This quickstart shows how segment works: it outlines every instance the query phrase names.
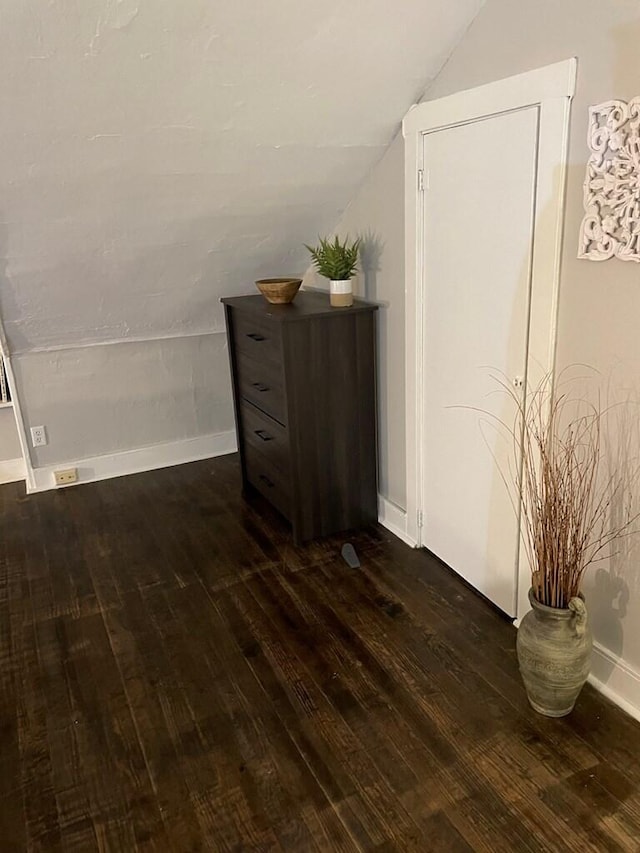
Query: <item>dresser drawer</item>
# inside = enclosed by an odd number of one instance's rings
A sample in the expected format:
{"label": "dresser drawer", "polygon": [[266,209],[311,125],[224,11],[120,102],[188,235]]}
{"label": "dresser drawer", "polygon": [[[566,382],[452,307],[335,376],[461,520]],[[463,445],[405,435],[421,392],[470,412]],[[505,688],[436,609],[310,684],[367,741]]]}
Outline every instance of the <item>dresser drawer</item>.
{"label": "dresser drawer", "polygon": [[281,340],[281,328],[279,323],[273,322],[247,314],[241,314],[233,311],[232,318],[235,346],[237,352],[244,353],[255,359],[268,361],[274,363],[280,363],[282,355]]}
{"label": "dresser drawer", "polygon": [[238,353],[237,359],[238,389],[240,397],[251,402],[258,408],[282,424],[286,424],[284,394],[282,379],[282,371],[280,365],[264,361],[257,361],[242,354]]}
{"label": "dresser drawer", "polygon": [[242,425],[241,436],[245,446],[250,445],[260,453],[281,472],[288,475],[290,469],[289,462],[289,439],[287,430],[280,424],[247,402],[242,402],[240,408],[240,416]]}
{"label": "dresser drawer", "polygon": [[247,480],[254,487],[276,507],[286,518],[290,518],[290,485],[289,478],[282,472],[275,468],[265,456],[250,445],[245,445],[245,464]]}

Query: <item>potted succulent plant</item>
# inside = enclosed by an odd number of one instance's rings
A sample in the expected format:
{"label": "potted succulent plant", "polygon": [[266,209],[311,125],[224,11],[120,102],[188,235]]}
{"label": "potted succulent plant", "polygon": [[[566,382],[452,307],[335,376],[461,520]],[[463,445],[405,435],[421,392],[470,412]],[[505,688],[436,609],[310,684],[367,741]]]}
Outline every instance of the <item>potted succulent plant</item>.
{"label": "potted succulent plant", "polygon": [[509,388],[518,408],[513,434],[517,456],[523,460],[515,479],[521,512],[523,542],[531,571],[530,610],[521,621],[517,638],[517,652],[520,670],[530,703],[541,715],[560,717],[570,713],[589,673],[592,642],[585,602],[581,587],[586,569],[595,561],[605,556],[609,546],[620,537],[634,531],[637,514],[631,511],[627,485],[637,480],[637,466],[626,461],[627,471],[616,469],[604,472],[604,424],[607,410],[562,390],[567,386],[561,375],[556,382],[548,375],[529,396],[526,403]]}
{"label": "potted succulent plant", "polygon": [[312,260],[319,274],[330,280],[330,304],[334,307],[350,307],[353,303],[353,297],[352,278],[357,268],[361,240],[357,239],[350,244],[347,236],[341,243],[337,235],[333,241],[326,238],[319,238],[319,244],[315,247],[304,244],[311,254]]}

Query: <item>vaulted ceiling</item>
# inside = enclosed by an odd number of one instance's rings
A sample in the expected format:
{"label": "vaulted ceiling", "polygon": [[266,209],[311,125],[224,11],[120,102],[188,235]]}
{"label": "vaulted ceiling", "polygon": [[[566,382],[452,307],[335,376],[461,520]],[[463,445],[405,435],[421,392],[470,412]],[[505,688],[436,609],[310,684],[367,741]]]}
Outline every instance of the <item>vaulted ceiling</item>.
{"label": "vaulted ceiling", "polygon": [[219,295],[249,291],[256,276],[303,273],[308,257],[302,245],[331,228],[393,136],[407,107],[420,97],[482,4],[482,0],[350,0],[279,0],[269,3],[247,0],[7,0],[0,11],[0,304],[9,345],[15,351],[85,342],[205,331],[220,324]]}

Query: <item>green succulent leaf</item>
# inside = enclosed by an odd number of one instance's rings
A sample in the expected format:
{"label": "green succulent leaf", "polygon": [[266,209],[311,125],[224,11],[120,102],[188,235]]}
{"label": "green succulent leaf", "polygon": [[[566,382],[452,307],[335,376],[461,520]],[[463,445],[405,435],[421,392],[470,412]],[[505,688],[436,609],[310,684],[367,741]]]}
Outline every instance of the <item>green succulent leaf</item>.
{"label": "green succulent leaf", "polygon": [[328,238],[319,238],[319,243],[315,247],[305,244],[306,249],[310,252],[312,260],[320,275],[334,281],[351,279],[357,269],[361,240],[358,239],[350,243],[347,235],[342,243],[337,235],[332,243]]}

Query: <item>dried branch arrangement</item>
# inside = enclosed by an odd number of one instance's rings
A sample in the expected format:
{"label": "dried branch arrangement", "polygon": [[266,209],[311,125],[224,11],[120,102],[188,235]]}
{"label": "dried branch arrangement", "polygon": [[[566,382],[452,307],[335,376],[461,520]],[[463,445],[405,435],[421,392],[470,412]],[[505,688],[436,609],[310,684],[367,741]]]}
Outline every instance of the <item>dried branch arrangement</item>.
{"label": "dried branch arrangement", "polygon": [[600,406],[555,390],[552,377],[548,376],[527,396],[526,407],[519,395],[508,389],[517,406],[515,427],[512,432],[517,457],[522,459],[521,471],[516,478],[522,515],[523,540],[531,568],[534,595],[541,604],[556,608],[566,608],[572,598],[579,594],[584,573],[589,565],[608,556],[609,546],[621,537],[634,532],[638,514],[631,511],[631,501],[625,492],[629,482],[637,483],[637,466],[631,477],[618,470],[605,472],[603,445],[604,420],[608,411]]}

